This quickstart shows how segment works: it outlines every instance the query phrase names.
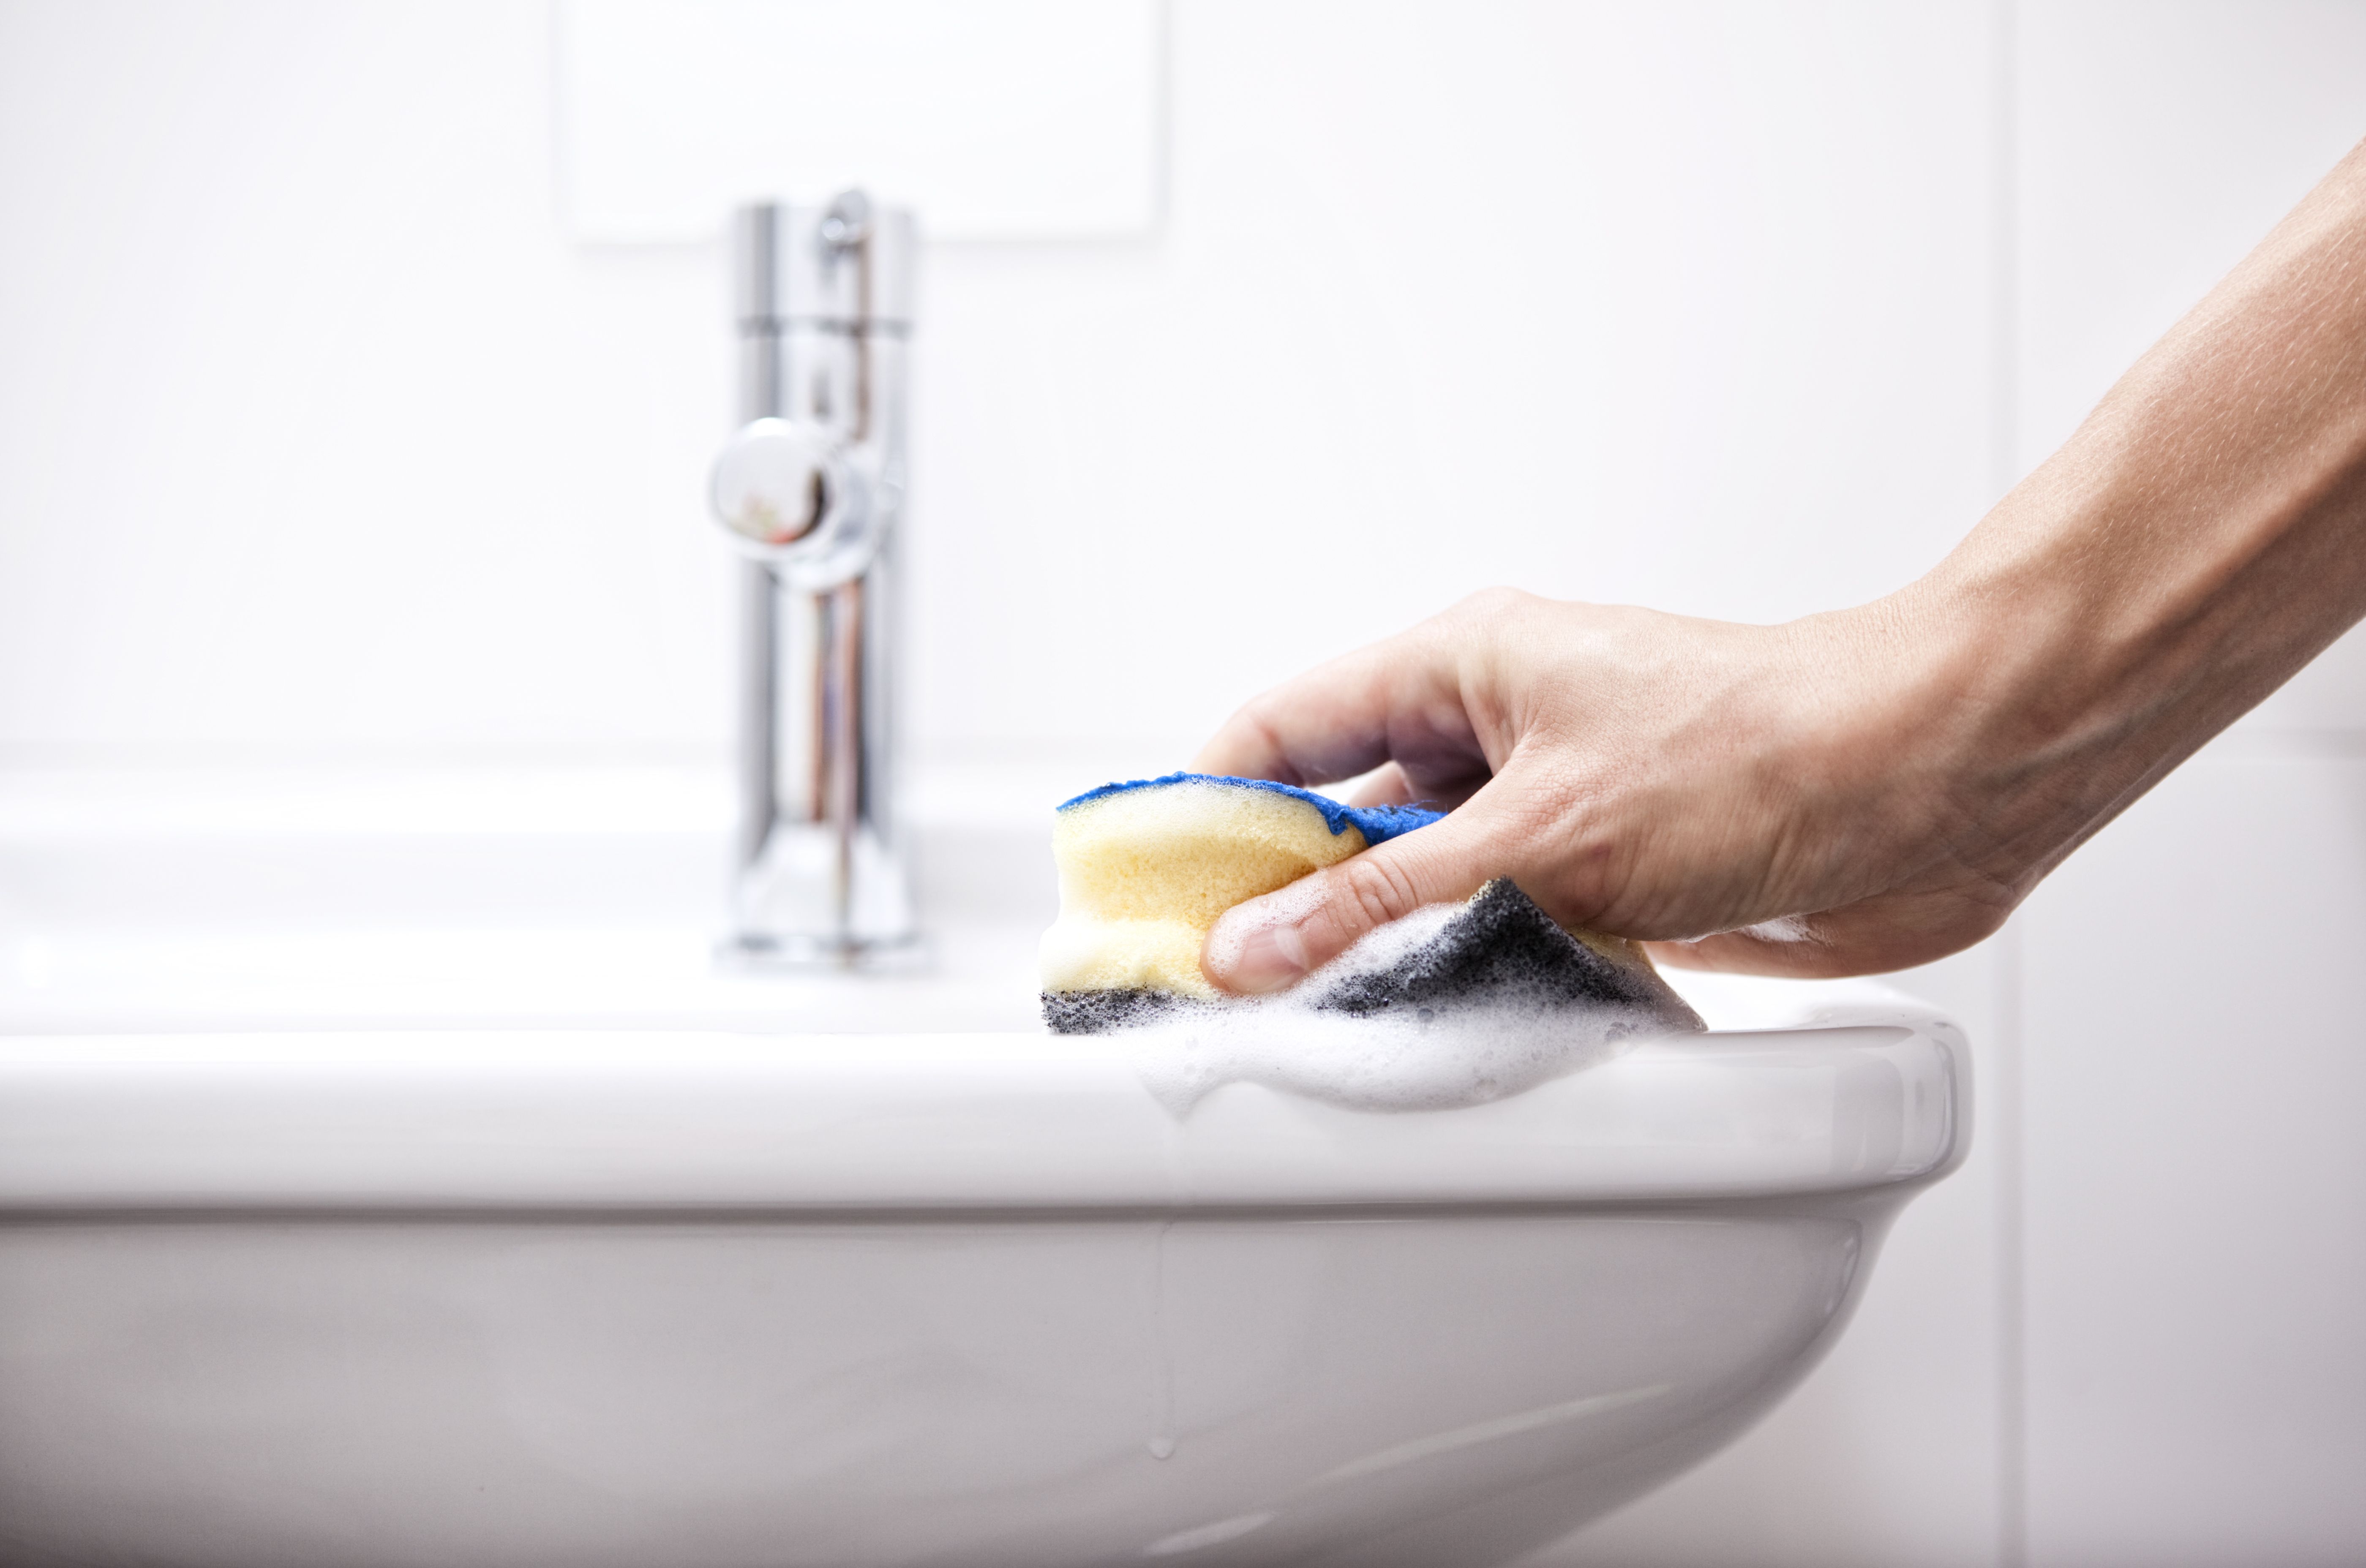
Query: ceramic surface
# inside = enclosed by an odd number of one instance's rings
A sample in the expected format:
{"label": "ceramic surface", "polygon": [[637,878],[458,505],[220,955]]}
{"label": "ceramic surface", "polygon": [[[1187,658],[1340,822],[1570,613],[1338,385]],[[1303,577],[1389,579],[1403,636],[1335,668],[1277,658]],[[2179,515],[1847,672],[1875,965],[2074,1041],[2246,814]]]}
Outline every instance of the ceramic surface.
{"label": "ceramic surface", "polygon": [[1434,1114],[1369,1114],[1234,1083],[1178,1120],[1148,1094],[1121,1041],[1050,1039],[1033,1025],[1030,956],[1051,895],[1041,836],[946,831],[923,859],[936,964],[914,979],[750,979],[711,964],[723,829],[646,782],[530,778],[493,790],[403,778],[386,788],[108,794],[83,782],[0,794],[0,1562],[204,1568],[1061,1567],[1150,1561],[1471,1568],[1508,1561],[1684,1468],[1781,1398],[1842,1327],[1891,1215],[1965,1153],[1968,1093],[1962,1036],[1929,1010],[1875,986],[1683,980],[1718,1033],[1668,1041],[1497,1103]]}
{"label": "ceramic surface", "polygon": [[1804,1024],[1664,1042],[1507,1101],[1461,1111],[1376,1116],[1234,1084],[1178,1122],[1144,1092],[1121,1047],[1021,1034],[772,1038],[689,1033],[21,1036],[0,1043],[0,1533],[11,1562],[209,1564],[1099,1564],[1172,1556],[1210,1562],[1479,1563],[1505,1561],[1664,1477],[1738,1430],[1798,1378],[1842,1321],[1890,1214],[1961,1154],[1965,1110],[1961,1041],[1924,1011],[1856,989]]}

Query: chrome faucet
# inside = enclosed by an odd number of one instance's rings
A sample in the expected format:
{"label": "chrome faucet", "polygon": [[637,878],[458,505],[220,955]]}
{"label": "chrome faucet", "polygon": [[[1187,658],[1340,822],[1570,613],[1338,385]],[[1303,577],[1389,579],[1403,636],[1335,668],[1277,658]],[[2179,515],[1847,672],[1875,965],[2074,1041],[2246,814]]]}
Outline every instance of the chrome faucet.
{"label": "chrome faucet", "polygon": [[742,426],[719,453],[710,477],[713,510],[745,558],[740,593],[739,819],[728,957],[752,964],[856,968],[907,960],[918,950],[907,879],[893,821],[890,645],[894,635],[893,550],[905,485],[906,361],[916,236],[909,213],[874,207],[862,191],[846,191],[821,208],[762,203],[738,211],[733,242]]}

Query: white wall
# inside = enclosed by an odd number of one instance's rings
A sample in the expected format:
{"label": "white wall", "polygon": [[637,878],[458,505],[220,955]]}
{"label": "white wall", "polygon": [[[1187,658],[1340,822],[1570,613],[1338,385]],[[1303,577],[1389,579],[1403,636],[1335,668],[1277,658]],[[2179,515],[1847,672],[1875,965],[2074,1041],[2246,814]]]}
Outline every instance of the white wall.
{"label": "white wall", "polygon": [[[1166,214],[1147,241],[936,246],[925,274],[913,515],[912,734],[935,766],[1029,758],[1092,778],[1168,765],[1256,687],[1488,583],[1768,620],[1874,596],[1926,566],[2366,126],[2366,7],[2352,4],[1372,5],[1177,0],[1168,17]],[[0,759],[723,758],[727,712],[728,575],[698,498],[730,392],[721,256],[712,249],[572,246],[557,221],[550,12],[542,4],[0,4]],[[1966,1017],[1981,1052],[1981,1140],[1973,1165],[1910,1209],[1834,1359],[1761,1429],[1693,1475],[1554,1550],[1555,1563],[1617,1565],[2294,1563],[2366,1559],[2366,1364],[2358,1347],[2366,1194],[2346,1117],[2360,1100],[2346,958],[2365,944],[2366,654],[2347,644],[2070,864],[2005,939],[1917,978]]]}
{"label": "white wall", "polygon": [[0,17],[0,745],[129,750],[717,746],[724,729],[723,564],[700,529],[694,476],[724,410],[729,360],[714,265],[702,256],[576,253],[553,223],[548,18],[539,5],[328,6],[295,4],[8,5]]}
{"label": "white wall", "polygon": [[[1124,734],[1163,761],[1256,686],[1493,581],[1764,619],[1876,594],[1933,560],[1985,498],[1981,7],[1393,7],[1182,4],[1171,19],[1169,222],[1151,244],[943,247],[927,274],[912,550],[920,633],[912,720],[924,749]],[[543,6],[16,6],[0,12],[0,335],[10,457],[0,487],[0,744],[308,747],[722,746],[725,574],[698,498],[729,387],[720,258],[708,251],[570,249],[553,219],[549,25]]]}

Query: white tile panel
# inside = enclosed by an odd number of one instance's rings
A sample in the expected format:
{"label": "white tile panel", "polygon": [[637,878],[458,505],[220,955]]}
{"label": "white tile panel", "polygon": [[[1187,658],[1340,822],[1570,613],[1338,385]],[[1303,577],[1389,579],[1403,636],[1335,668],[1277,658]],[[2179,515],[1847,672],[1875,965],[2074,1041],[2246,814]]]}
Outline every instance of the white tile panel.
{"label": "white tile panel", "polygon": [[918,207],[932,237],[956,240],[1139,239],[1157,222],[1162,145],[1161,7],[1155,0],[560,0],[557,12],[560,176],[569,232],[589,242],[678,242],[713,239],[735,203],[787,193],[811,199],[849,185],[864,185],[879,198]]}
{"label": "white tile panel", "polygon": [[2203,753],[2071,859],[2026,907],[2025,1020],[2030,1562],[2037,1568],[2275,1568],[2366,1562],[2366,1141],[2359,1133],[2366,1078],[2366,761],[2256,755],[2231,745]]}

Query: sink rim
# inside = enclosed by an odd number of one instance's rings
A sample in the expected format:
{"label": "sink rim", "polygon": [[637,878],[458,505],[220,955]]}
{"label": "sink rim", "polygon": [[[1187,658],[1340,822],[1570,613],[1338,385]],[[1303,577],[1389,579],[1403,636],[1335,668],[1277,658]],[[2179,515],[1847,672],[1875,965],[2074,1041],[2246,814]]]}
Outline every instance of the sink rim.
{"label": "sink rim", "polygon": [[982,1214],[1667,1203],[1917,1188],[1946,1175],[1968,1152],[1968,1056],[1961,1031],[1927,1005],[1878,987],[1790,984],[1749,1026],[1648,1042],[1616,1059],[1486,1104],[1437,1112],[1347,1110],[1252,1083],[1226,1084],[1179,1118],[1155,1102],[1119,1041],[1035,1033],[760,1035],[696,1030],[290,1031],[0,1036],[0,1219],[76,1214],[553,1212],[571,1213]]}

